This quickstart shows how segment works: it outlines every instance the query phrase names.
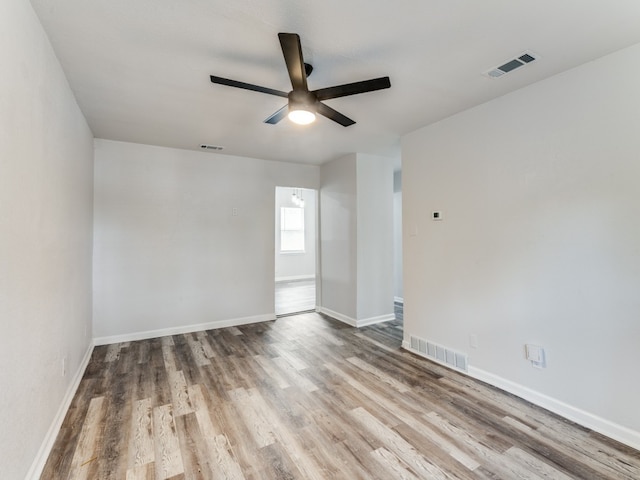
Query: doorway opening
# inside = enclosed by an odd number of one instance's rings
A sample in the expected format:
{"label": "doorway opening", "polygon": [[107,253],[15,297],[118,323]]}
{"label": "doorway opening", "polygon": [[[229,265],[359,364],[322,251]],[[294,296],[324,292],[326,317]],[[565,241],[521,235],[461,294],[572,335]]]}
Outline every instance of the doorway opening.
{"label": "doorway opening", "polygon": [[275,202],[275,247],[275,312],[277,317],[316,310],[317,233],[317,190],[293,187],[276,187]]}
{"label": "doorway opening", "polygon": [[394,170],[393,220],[394,252],[394,312],[396,319],[400,321],[400,325],[403,325],[404,311],[403,284],[403,252],[402,248],[403,240],[402,231],[403,233],[402,220],[402,179],[401,162]]}

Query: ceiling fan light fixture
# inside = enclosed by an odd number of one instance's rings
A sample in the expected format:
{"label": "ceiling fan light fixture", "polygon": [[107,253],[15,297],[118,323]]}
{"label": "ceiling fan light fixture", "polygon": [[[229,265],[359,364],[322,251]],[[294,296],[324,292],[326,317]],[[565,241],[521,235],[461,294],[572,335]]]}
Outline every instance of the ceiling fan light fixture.
{"label": "ceiling fan light fixture", "polygon": [[307,125],[315,121],[316,115],[312,112],[308,110],[297,106],[295,110],[290,110],[288,114],[288,118],[293,122],[300,125]]}
{"label": "ceiling fan light fixture", "polygon": [[288,106],[288,118],[293,122],[300,125],[306,125],[315,121],[315,113],[316,111],[315,104],[317,100],[313,93],[307,91],[294,89],[288,96],[289,101]]}

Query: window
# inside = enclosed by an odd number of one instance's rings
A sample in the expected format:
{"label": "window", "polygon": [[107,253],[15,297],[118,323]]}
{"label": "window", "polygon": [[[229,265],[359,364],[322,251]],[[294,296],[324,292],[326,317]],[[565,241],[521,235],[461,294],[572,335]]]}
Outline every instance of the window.
{"label": "window", "polygon": [[280,216],[280,251],[285,253],[292,252],[305,252],[304,208],[281,207]]}

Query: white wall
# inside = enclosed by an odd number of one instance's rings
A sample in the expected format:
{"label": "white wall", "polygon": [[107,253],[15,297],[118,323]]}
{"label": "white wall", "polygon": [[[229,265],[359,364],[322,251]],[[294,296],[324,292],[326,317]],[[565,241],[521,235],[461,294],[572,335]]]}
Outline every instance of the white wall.
{"label": "white wall", "polygon": [[357,320],[362,320],[394,316],[393,246],[393,161],[389,158],[358,153],[357,158],[357,299]]}
{"label": "white wall", "polygon": [[[21,0],[3,0],[0,4],[0,57],[2,64],[0,79],[0,318],[3,324],[0,339],[0,477],[8,479],[24,479],[33,464],[33,474],[46,454],[45,444],[54,438],[56,420],[62,420],[61,415],[90,347],[91,322],[92,135],[77,105],[47,38],[29,2]],[[66,358],[66,375],[62,377],[62,361]]]}
{"label": "white wall", "polygon": [[[405,340],[413,334],[468,353],[472,373],[532,399],[640,448],[640,382],[637,375],[640,362],[640,134],[640,44],[551,78],[407,135],[403,140]],[[523,347],[527,342],[543,346],[547,353],[547,369],[534,369],[524,358]],[[431,210],[443,210],[444,221],[430,221]],[[478,335],[478,349],[469,348],[470,334]]]}
{"label": "white wall", "polygon": [[393,159],[363,154],[352,154],[321,165],[320,217],[321,263],[321,311],[347,323],[359,326],[374,322],[393,318]]}
{"label": "white wall", "polygon": [[402,225],[402,171],[394,171],[393,183],[394,181],[393,200],[393,233],[394,255],[394,299],[397,301],[403,301],[404,292],[403,294],[402,247],[403,232]]}
{"label": "white wall", "polygon": [[357,197],[356,178],[357,158],[356,154],[352,154],[321,165],[320,217],[321,261],[321,300],[322,308],[355,319],[357,315],[356,297],[357,293],[356,283],[357,275],[357,247],[356,243],[357,225]]}
{"label": "white wall", "polygon": [[274,211],[276,185],[291,184],[317,189],[319,171],[318,167],[102,140],[95,140],[94,276],[94,330],[99,343],[121,338],[141,338],[173,331],[186,331],[197,325],[219,326],[274,318],[274,250],[275,246]]}
{"label": "white wall", "polygon": [[282,207],[297,207],[292,200],[293,189],[289,187],[276,187],[275,216],[275,243],[276,247],[275,258],[275,281],[282,281],[302,279],[314,279],[316,274],[316,243],[317,191],[308,189],[295,189],[305,200],[304,216],[305,228],[305,252],[281,253],[279,249],[280,241],[280,215]]}

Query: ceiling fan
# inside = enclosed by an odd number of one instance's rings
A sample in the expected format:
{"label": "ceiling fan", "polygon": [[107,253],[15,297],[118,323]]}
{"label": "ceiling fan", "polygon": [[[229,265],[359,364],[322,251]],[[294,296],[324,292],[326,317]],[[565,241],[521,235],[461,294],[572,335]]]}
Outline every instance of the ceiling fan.
{"label": "ceiling fan", "polygon": [[278,33],[279,39],[293,89],[289,93],[273,89],[211,75],[210,78],[212,83],[230,86],[287,98],[289,103],[267,118],[263,123],[276,124],[287,115],[294,123],[305,124],[314,122],[316,113],[336,122],[345,127],[355,124],[355,121],[326,105],[322,101],[340,97],[352,95],[389,88],[391,86],[389,76],[310,91],[307,85],[307,77],[313,69],[311,65],[304,63],[299,35],[292,33]]}

